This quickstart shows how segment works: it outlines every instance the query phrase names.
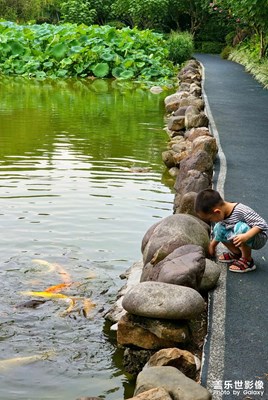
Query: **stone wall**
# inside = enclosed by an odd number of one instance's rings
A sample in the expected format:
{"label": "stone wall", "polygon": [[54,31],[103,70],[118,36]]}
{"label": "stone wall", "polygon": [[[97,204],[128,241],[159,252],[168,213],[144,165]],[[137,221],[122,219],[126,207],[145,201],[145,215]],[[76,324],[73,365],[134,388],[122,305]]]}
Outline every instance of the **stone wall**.
{"label": "stone wall", "polygon": [[217,142],[208,129],[209,122],[204,110],[204,102],[202,96],[202,72],[198,61],[190,60],[179,73],[179,91],[165,98],[167,132],[169,136],[168,149],[162,153],[163,161],[169,170],[170,175],[174,177],[175,196],[174,201],[174,213],[151,226],[145,234],[141,245],[143,260],[134,264],[122,277],[127,279],[127,283],[119,292],[117,301],[105,317],[114,323],[111,329],[117,330],[117,345],[125,347],[124,364],[127,372],[137,376],[135,395],[134,399],[175,399],[182,400],[191,398],[197,400],[211,399],[210,393],[197,383],[201,363],[203,339],[206,332],[207,292],[216,286],[220,273],[218,265],[206,258],[211,228],[195,215],[194,206],[196,195],[200,190],[211,187],[214,160],[217,154]]}

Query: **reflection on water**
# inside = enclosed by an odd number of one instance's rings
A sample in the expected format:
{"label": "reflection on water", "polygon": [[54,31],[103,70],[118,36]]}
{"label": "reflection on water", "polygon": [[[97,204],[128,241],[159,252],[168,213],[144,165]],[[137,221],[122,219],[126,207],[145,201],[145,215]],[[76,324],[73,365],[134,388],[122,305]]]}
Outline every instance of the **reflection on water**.
{"label": "reflection on water", "polygon": [[[128,84],[97,80],[92,82],[74,80],[54,83],[1,78],[1,90],[0,111],[0,217],[2,232],[0,263],[1,290],[0,319],[0,359],[29,356],[52,350],[51,355],[46,359],[0,372],[0,400],[62,399],[71,400],[81,396],[102,396],[110,400],[128,397],[129,382],[120,370],[120,351],[115,349],[115,342],[108,329],[103,329],[103,313],[111,304],[120,285],[118,275],[140,257],[140,245],[142,237],[148,227],[159,219],[171,213],[173,196],[169,188],[162,183],[161,150],[165,148],[166,137],[163,131],[162,104],[164,95],[154,95]],[[70,313],[63,313],[70,305],[70,300],[56,298],[48,300],[34,308],[23,307],[24,302],[33,298],[22,293],[29,291],[44,291],[46,288],[63,283],[67,273],[73,283],[59,291],[69,298],[90,298],[97,306],[85,316],[78,300]],[[43,265],[35,260],[44,260]]]}

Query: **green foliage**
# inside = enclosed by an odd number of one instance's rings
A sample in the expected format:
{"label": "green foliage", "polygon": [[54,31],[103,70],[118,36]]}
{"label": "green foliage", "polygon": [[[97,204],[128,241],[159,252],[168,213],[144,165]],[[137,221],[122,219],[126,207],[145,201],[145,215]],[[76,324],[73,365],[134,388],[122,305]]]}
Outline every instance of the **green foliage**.
{"label": "green foliage", "polygon": [[166,83],[173,79],[175,75],[174,66],[168,58],[169,53],[163,35],[155,33],[149,30],[140,31],[136,28],[125,28],[118,30],[113,27],[96,25],[88,27],[84,25],[65,24],[57,26],[47,24],[22,26],[9,22],[1,22],[0,27],[1,40],[0,45],[0,73],[5,74],[15,74],[36,77],[42,79],[46,77],[65,77],[76,76],[85,77],[93,75],[97,77],[115,77],[119,79],[135,79],[139,81],[150,81]]}
{"label": "green foliage", "polygon": [[224,47],[221,52],[221,58],[226,59],[228,59],[233,49],[234,48],[229,45],[228,45]]}
{"label": "green foliage", "polygon": [[264,57],[267,45],[268,23],[268,0],[239,0],[241,1],[233,0],[217,0],[213,3],[213,9],[216,11],[221,9],[228,13],[228,18],[233,18],[239,24],[243,26],[247,26],[252,28],[259,36],[260,44],[260,48],[259,57]]}
{"label": "green foliage", "polygon": [[67,22],[80,24],[83,23],[89,25],[93,24],[95,22],[97,15],[97,13],[95,9],[91,7],[90,1],[84,0],[86,1],[81,2],[80,0],[69,0],[62,3],[61,8],[62,19]]}
{"label": "green foliage", "polygon": [[220,42],[206,41],[202,42],[195,42],[195,50],[202,53],[213,54],[220,54],[224,46],[224,44]]}
{"label": "green foliage", "polygon": [[109,19],[111,11],[111,6],[114,0],[87,0],[83,1],[79,0],[63,0],[61,4],[60,8],[62,19],[66,22],[90,25],[94,23],[102,24]]}
{"label": "green foliage", "polygon": [[114,18],[119,18],[123,21],[128,23],[132,26],[137,26],[142,29],[149,28],[155,28],[160,26],[163,22],[167,15],[169,3],[169,0],[137,0],[133,1],[129,0],[115,0],[112,6],[112,11]]}
{"label": "green foliage", "polygon": [[266,58],[259,59],[258,50],[259,52],[258,46],[256,49],[256,36],[250,40],[246,42],[241,44],[231,51],[229,58],[231,60],[241,64],[245,67],[246,71],[252,74],[255,78],[257,80],[264,86],[264,88],[268,89],[268,59]]}
{"label": "green foliage", "polygon": [[59,0],[0,0],[0,18],[2,18],[13,21],[25,21],[42,19],[46,17],[49,10],[53,5],[54,11],[56,11],[58,4]]}
{"label": "green foliage", "polygon": [[180,64],[184,62],[191,57],[194,49],[193,38],[191,34],[187,32],[172,32],[169,37],[169,38],[167,42],[167,47],[169,51],[169,58],[175,63]]}

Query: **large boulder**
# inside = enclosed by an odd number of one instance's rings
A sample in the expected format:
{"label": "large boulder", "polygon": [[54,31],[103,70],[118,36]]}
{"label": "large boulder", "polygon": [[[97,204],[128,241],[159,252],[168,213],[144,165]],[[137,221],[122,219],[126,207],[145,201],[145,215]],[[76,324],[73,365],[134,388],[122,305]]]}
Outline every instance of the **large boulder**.
{"label": "large boulder", "polygon": [[139,325],[134,323],[135,322],[130,314],[125,314],[120,320],[118,324],[117,337],[117,344],[124,346],[134,346],[145,349],[158,349],[177,345],[174,341],[167,339],[160,338],[146,329]]}
{"label": "large boulder", "polygon": [[162,264],[158,278],[158,282],[164,282],[179,285],[190,287],[196,290],[199,290],[200,284],[204,273],[205,267],[205,254],[204,250],[201,246],[193,245],[186,245],[177,249],[170,254],[163,260],[158,264]]}
{"label": "large boulder", "polygon": [[184,129],[185,127],[185,117],[183,116],[172,116],[168,118],[168,122],[167,126],[169,130],[174,131],[180,131]]}
{"label": "large boulder", "polygon": [[192,83],[190,86],[190,92],[189,90],[190,94],[191,94],[197,97],[201,96],[202,92],[202,90],[199,84],[195,83]]}
{"label": "large boulder", "polygon": [[213,261],[209,259],[206,259],[206,264],[204,273],[201,282],[200,287],[200,291],[205,292],[206,292],[215,288],[219,279],[221,273],[221,269],[219,265]]}
{"label": "large boulder", "polygon": [[[177,209],[176,207],[175,209],[175,213],[189,214],[194,216],[197,217],[198,217],[195,211],[195,203],[197,195],[197,192],[191,191],[189,191],[181,196],[180,198],[180,202]],[[175,201],[174,204],[175,206]]]}
{"label": "large boulder", "polygon": [[190,337],[189,327],[185,321],[178,321],[174,322],[170,320],[162,320],[151,318],[146,318],[127,313],[121,319],[118,324],[117,340],[120,345],[133,346],[139,347],[145,349],[155,349],[164,348],[172,346],[176,346],[179,344],[184,344],[189,341]]}
{"label": "large boulder", "polygon": [[142,393],[141,393],[138,395],[129,399],[130,400],[172,400],[172,399],[169,394],[168,391],[161,387],[158,387],[151,389]]}
{"label": "large boulder", "polygon": [[[177,192],[182,196],[187,193],[191,192],[195,192],[198,193],[202,190],[209,188],[211,185],[211,179],[208,175],[207,173],[199,171],[194,169],[190,169],[185,175],[183,172],[183,178],[182,176],[181,169],[176,179],[174,187],[176,191]],[[184,157],[181,161],[181,164],[185,159]]]}
{"label": "large boulder", "polygon": [[186,106],[182,107],[179,107],[173,114],[173,116],[185,116],[185,113],[188,107]]}
{"label": "large boulder", "polygon": [[176,368],[182,372],[188,377],[192,379],[195,379],[197,372],[200,368],[201,364],[200,360],[194,355],[190,352],[186,350],[182,350],[178,348],[165,348],[167,349],[162,349],[158,351],[150,357],[149,361],[147,362],[146,367],[163,366],[171,366]]}
{"label": "large boulder", "polygon": [[186,137],[184,138],[192,142],[197,138],[201,136],[208,136],[212,137],[212,136],[208,128],[206,127],[200,127],[196,128],[193,128],[189,130],[186,131],[184,136]]}
{"label": "large boulder", "polygon": [[171,168],[175,166],[176,166],[176,162],[174,157],[175,157],[177,153],[174,150],[170,149],[172,150],[167,150],[163,152],[162,153],[162,159],[165,164],[168,167],[166,168]]}
{"label": "large boulder", "polygon": [[190,94],[186,91],[179,91],[174,94],[172,94],[166,97],[164,101],[166,110],[169,114],[170,113],[177,110],[180,106],[180,104],[181,100],[188,97],[189,95]]}
{"label": "large boulder", "polygon": [[175,368],[170,366],[161,367],[154,367],[144,368],[140,373],[137,378],[135,392],[135,396],[141,393],[156,387],[161,387],[168,391],[171,396],[173,400],[211,400],[212,396],[206,389],[197,383],[193,380],[187,377],[181,372]]}
{"label": "large boulder", "polygon": [[210,155],[206,152],[202,150],[199,150],[194,153],[192,153],[181,162],[180,167],[180,179],[184,179],[187,175],[190,170],[196,170],[201,172],[205,172],[210,178],[212,176],[213,166],[213,161]]}
{"label": "large boulder", "polygon": [[146,232],[142,241],[142,248],[144,265],[150,262],[155,264],[165,258],[169,254],[176,249],[187,244],[194,244],[200,246],[206,250],[209,244],[209,228],[206,229],[205,224],[199,219],[187,214],[177,214],[166,217],[151,227]]}
{"label": "large boulder", "polygon": [[185,114],[185,125],[186,129],[194,128],[199,127],[207,127],[209,123],[209,122],[208,118],[204,112],[199,110],[196,106],[189,106],[186,111]]}
{"label": "large boulder", "polygon": [[191,288],[159,282],[149,282],[142,282],[130,289],[124,296],[122,304],[125,310],[131,314],[151,318],[178,320],[185,319],[192,319],[201,314],[205,308],[205,302],[201,295],[195,290]]}
{"label": "large boulder", "polygon": [[192,150],[194,152],[196,152],[200,150],[207,152],[209,154],[213,161],[215,160],[218,150],[218,148],[217,143],[215,138],[207,136],[200,136],[193,141],[193,145]]}
{"label": "large boulder", "polygon": [[185,245],[175,250],[161,261],[153,266],[151,263],[147,264],[144,268],[141,277],[141,281],[150,281],[148,280],[175,284],[190,287],[198,291],[205,268],[205,254],[202,247],[195,245]]}
{"label": "large boulder", "polygon": [[196,96],[190,95],[186,98],[183,98],[179,103],[179,107],[192,106],[197,107],[200,111],[203,110],[204,110],[205,104],[203,99],[195,97]]}

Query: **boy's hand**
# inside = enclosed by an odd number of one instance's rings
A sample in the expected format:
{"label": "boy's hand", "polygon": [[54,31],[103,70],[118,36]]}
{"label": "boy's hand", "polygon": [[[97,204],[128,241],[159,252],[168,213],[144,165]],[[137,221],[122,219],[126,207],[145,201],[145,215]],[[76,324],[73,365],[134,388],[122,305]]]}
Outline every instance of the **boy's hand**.
{"label": "boy's hand", "polygon": [[233,239],[233,244],[237,247],[241,246],[244,242],[245,243],[251,239],[256,235],[261,232],[261,230],[260,228],[255,226],[250,229],[245,233],[236,235]]}
{"label": "boy's hand", "polygon": [[236,235],[233,239],[233,243],[236,247],[240,247],[242,244],[247,242],[250,238],[247,237],[249,236],[245,233],[246,234],[240,234]]}

